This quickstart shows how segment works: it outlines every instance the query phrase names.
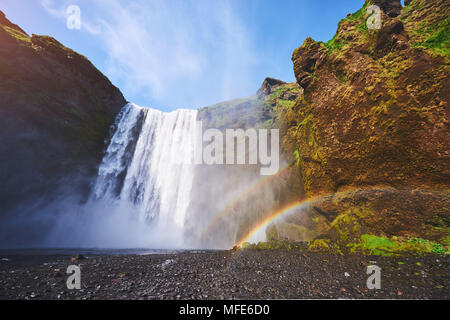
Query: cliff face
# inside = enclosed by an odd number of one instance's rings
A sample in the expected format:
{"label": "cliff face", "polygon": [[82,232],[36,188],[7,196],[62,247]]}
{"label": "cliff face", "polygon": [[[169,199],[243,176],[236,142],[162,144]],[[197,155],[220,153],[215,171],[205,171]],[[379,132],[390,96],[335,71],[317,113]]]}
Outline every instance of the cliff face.
{"label": "cliff face", "polygon": [[[317,42],[309,37],[293,54],[294,71],[299,85],[304,88],[304,93],[292,107],[285,109],[277,115],[283,135],[283,147],[288,157],[296,157],[302,173],[304,191],[310,197],[344,192],[339,196],[326,197],[315,205],[314,215],[326,217],[322,231],[326,237],[348,241],[350,235],[355,238],[366,232],[381,235],[408,235],[448,240],[450,208],[448,198],[450,183],[449,90],[450,2],[443,0],[407,0],[407,6],[402,8],[399,0],[366,0],[362,9],[340,21],[335,37],[327,43]],[[370,15],[366,11],[370,4],[377,4],[381,9],[382,26],[380,30],[369,30],[366,23]],[[355,190],[373,190],[361,193]]]}
{"label": "cliff face", "polygon": [[306,180],[306,190],[311,193],[336,191],[343,186],[355,186],[385,184],[397,187],[449,186],[449,170],[448,103],[449,99],[448,54],[422,46],[415,37],[417,32],[422,32],[433,25],[447,23],[443,28],[448,28],[448,16],[450,5],[446,0],[423,1],[417,0],[404,9],[401,15],[393,18],[383,13],[382,17],[383,25],[380,31],[364,29],[365,20],[370,16],[364,13],[369,1],[361,11],[341,21],[336,36],[326,44],[307,39],[303,45],[294,52],[293,57],[295,74],[300,85],[305,88],[304,99],[296,104],[301,121],[307,120],[299,129],[297,141]]}
{"label": "cliff face", "polygon": [[0,148],[0,213],[6,214],[19,204],[48,195],[54,195],[66,177],[72,177],[71,182],[65,185],[75,189],[86,191],[89,181],[84,178],[94,176],[96,167],[100,159],[105,140],[117,113],[126,102],[120,91],[84,57],[67,48],[51,37],[34,35],[30,37],[19,27],[8,20],[0,10],[0,139],[1,143]]}

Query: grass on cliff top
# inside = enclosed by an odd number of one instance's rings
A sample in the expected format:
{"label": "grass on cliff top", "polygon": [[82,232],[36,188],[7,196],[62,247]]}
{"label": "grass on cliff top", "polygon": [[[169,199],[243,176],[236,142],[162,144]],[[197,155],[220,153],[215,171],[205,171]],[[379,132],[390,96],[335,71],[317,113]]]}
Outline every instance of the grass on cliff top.
{"label": "grass on cliff top", "polygon": [[359,21],[366,16],[366,11],[370,4],[371,6],[371,1],[366,0],[362,8],[357,11],[356,12],[341,20],[339,23],[341,23],[344,21],[349,21],[353,22],[355,21]]}
{"label": "grass on cliff top", "polygon": [[83,55],[67,47],[54,38],[50,36],[44,35],[33,35],[33,37],[31,38],[31,42],[37,42],[32,40],[37,39],[40,44],[44,44],[46,46],[50,48],[56,48],[65,53],[68,57],[72,57],[76,56],[87,62],[95,68],[91,63],[89,59]]}
{"label": "grass on cliff top", "polygon": [[333,38],[324,44],[325,46],[328,50],[328,54],[331,54],[337,50],[341,50],[344,45],[344,42],[341,40],[337,40],[337,36],[338,34],[336,33]]}
{"label": "grass on cliff top", "polygon": [[29,36],[20,31],[16,29],[11,28],[7,26],[1,26],[8,34],[17,40],[29,43],[31,43],[31,40]]}
{"label": "grass on cliff top", "polygon": [[367,8],[370,4],[370,1],[365,1],[363,7],[354,13],[339,21],[338,25],[338,29],[335,34],[333,38],[324,44],[328,50],[328,54],[332,54],[334,52],[343,48],[346,42],[342,39],[339,39],[339,30],[343,24],[347,23],[354,24],[361,22],[358,27],[358,31],[367,31],[368,29],[366,23],[366,18],[368,15],[366,12]]}

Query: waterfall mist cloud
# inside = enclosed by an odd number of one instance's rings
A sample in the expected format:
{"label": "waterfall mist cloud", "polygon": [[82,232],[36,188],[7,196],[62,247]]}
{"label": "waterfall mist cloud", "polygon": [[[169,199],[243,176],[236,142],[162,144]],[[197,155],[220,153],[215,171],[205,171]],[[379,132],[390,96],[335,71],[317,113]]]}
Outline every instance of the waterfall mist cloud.
{"label": "waterfall mist cloud", "polygon": [[176,1],[155,0],[149,1],[94,0],[90,2],[69,0],[62,1],[42,0],[41,4],[49,14],[61,19],[66,19],[65,9],[72,4],[80,6],[82,15],[81,29],[97,39],[107,57],[107,75],[115,83],[119,85],[126,95],[144,97],[145,101],[132,101],[146,105],[148,101],[159,104],[147,106],[160,107],[166,111],[181,107],[196,107],[208,105],[240,96],[246,96],[256,91],[254,78],[259,59],[250,34],[237,13],[236,3],[228,1],[208,1],[204,0]]}

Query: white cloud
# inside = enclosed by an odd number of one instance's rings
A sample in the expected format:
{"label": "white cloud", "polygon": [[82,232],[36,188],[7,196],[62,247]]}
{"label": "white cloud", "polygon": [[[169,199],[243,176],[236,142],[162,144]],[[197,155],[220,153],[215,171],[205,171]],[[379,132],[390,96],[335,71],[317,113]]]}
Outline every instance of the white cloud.
{"label": "white cloud", "polygon": [[[170,107],[202,106],[224,100],[248,95],[253,90],[252,71],[257,61],[250,38],[245,27],[228,1],[187,0],[146,0],[126,1],[116,0],[66,1],[55,9],[54,0],[42,0],[42,4],[49,13],[60,18],[65,16],[64,5],[77,4],[83,9],[82,29],[96,36],[107,56],[108,66],[107,75],[117,84],[127,97],[148,97],[148,101],[154,101]],[[83,12],[89,7],[89,16]]]}
{"label": "white cloud", "polygon": [[109,20],[102,20],[104,26],[102,38],[105,42],[109,57],[110,71],[115,77],[126,79],[128,90],[147,90],[158,100],[163,100],[167,94],[174,94],[167,92],[172,83],[182,77],[194,77],[201,72],[204,60],[203,53],[196,48],[192,39],[196,31],[187,23],[177,23],[181,20],[162,2],[154,3],[153,9],[135,4],[131,6],[123,6],[117,1],[107,1],[109,13]]}

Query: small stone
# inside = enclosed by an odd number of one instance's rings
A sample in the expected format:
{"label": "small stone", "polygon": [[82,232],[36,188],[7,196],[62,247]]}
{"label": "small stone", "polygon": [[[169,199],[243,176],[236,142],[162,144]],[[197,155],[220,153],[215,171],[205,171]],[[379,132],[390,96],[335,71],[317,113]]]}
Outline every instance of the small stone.
{"label": "small stone", "polygon": [[80,254],[74,254],[76,255],[72,255],[70,259],[70,262],[77,262],[77,261],[86,259],[87,258]]}

